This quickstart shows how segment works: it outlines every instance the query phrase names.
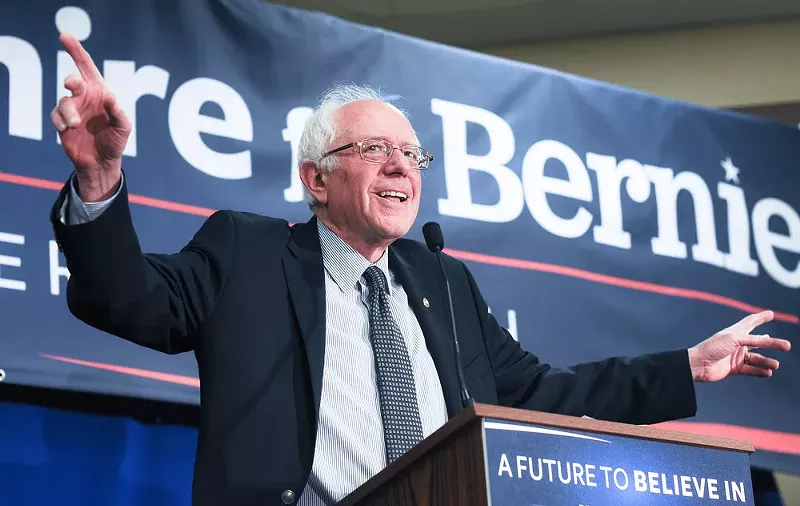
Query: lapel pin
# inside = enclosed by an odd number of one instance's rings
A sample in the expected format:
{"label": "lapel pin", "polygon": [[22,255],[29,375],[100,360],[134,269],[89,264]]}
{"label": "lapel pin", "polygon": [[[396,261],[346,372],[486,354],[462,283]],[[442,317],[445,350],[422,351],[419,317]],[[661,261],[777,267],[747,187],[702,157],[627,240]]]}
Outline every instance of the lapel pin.
{"label": "lapel pin", "polygon": [[430,306],[430,304],[427,298],[423,298],[423,305],[427,308],[431,307]]}

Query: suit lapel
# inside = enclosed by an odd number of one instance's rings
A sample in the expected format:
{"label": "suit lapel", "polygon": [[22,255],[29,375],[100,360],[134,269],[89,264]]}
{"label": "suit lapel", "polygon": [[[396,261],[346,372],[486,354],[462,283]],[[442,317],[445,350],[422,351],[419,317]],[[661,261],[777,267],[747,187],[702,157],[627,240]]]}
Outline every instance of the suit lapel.
{"label": "suit lapel", "polygon": [[[316,219],[314,217],[306,223],[296,226],[282,260],[291,302],[298,324],[308,360],[315,409],[318,416],[322,389],[325,348],[325,295],[324,270]],[[450,325],[448,304],[443,278],[435,261],[421,263],[411,255],[405,254],[390,246],[389,253],[390,267],[397,276],[407,294],[409,303],[420,325],[429,351],[436,366],[449,416],[453,416],[462,410]],[[428,299],[429,307],[424,306],[423,299]]]}
{"label": "suit lapel", "polygon": [[[429,262],[425,265],[417,261],[413,256],[404,254],[391,246],[389,252],[390,267],[398,278],[407,294],[409,303],[421,327],[429,351],[436,366],[449,416],[452,417],[461,411],[460,389],[455,368],[455,356],[450,328],[449,311],[443,277],[438,269],[438,263]],[[429,307],[424,306],[423,299],[429,301]]]}
{"label": "suit lapel", "polygon": [[308,360],[316,413],[318,416],[322,387],[325,347],[325,292],[323,264],[315,216],[309,222],[296,226],[282,260],[288,288],[293,309],[296,316]]}

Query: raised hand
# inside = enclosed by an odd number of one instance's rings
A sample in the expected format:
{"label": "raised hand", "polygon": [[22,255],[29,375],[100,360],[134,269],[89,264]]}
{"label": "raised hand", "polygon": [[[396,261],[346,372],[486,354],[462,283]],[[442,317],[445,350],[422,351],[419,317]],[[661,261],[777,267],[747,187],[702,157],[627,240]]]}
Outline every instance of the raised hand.
{"label": "raised hand", "polygon": [[65,81],[64,85],[72,95],[63,97],[51,113],[51,120],[58,131],[64,151],[74,164],[81,199],[89,203],[106,199],[113,195],[121,179],[121,158],[131,130],[131,123],[109,89],[91,57],[73,36],[62,33],[60,41],[75,63],[80,75],[72,74]]}
{"label": "raised hand", "polygon": [[787,351],[792,347],[788,340],[773,338],[768,335],[750,335],[756,327],[772,320],[775,316],[771,310],[758,313],[749,315],[735,324],[720,331],[711,337],[689,349],[689,360],[694,380],[707,382],[718,381],[735,374],[768,377],[780,366],[778,361],[750,351],[756,348],[766,348]]}

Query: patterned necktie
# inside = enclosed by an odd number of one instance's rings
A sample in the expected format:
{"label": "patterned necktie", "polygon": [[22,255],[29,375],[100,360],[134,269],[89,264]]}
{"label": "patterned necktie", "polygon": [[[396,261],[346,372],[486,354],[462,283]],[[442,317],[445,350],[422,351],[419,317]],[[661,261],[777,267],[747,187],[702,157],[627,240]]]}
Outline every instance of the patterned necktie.
{"label": "patterned necktie", "polygon": [[375,359],[380,405],[384,429],[387,463],[392,462],[423,439],[423,432],[417,400],[413,372],[406,344],[398,326],[392,317],[390,311],[387,280],[383,272],[376,266],[369,266],[363,276],[369,289],[369,309],[370,335]]}

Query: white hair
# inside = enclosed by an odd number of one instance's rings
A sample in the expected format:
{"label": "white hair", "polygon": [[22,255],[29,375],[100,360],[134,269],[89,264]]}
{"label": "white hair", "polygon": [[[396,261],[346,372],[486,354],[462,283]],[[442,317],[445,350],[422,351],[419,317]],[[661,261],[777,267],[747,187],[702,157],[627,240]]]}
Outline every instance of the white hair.
{"label": "white hair", "polygon": [[[337,135],[337,126],[334,120],[334,112],[340,107],[357,101],[368,100],[380,101],[391,105],[407,118],[406,112],[389,103],[380,91],[369,87],[352,84],[335,86],[323,93],[319,103],[307,121],[300,139],[298,149],[298,167],[307,161],[314,163],[320,171],[331,172],[336,169],[336,157],[330,157],[322,158]],[[303,184],[303,190],[304,200],[310,209],[314,209],[319,203]]]}

